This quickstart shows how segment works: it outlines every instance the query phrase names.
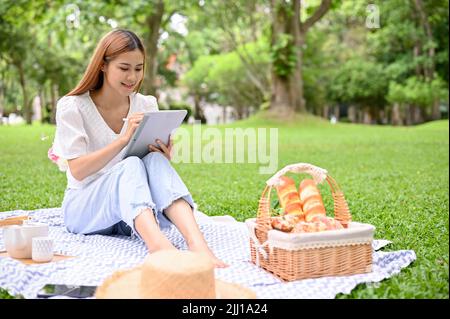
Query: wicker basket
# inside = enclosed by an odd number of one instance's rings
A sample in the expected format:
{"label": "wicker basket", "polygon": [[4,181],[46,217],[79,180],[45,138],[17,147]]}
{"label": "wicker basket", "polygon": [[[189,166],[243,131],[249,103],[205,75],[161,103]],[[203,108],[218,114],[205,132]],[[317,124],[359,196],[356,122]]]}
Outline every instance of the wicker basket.
{"label": "wicker basket", "polygon": [[[370,272],[372,268],[372,244],[375,227],[368,224],[351,222],[351,215],[343,193],[334,179],[323,169],[307,163],[299,163],[287,166],[278,172],[268,180],[259,202],[257,218],[245,220],[250,232],[250,245],[252,262],[275,275],[282,280],[289,281],[327,276],[349,275]],[[342,223],[345,229],[324,231],[315,233],[286,233],[273,229],[271,225],[270,197],[272,188],[280,183],[280,177],[289,172],[310,174],[318,185],[326,180],[331,189],[334,202],[334,218]]]}

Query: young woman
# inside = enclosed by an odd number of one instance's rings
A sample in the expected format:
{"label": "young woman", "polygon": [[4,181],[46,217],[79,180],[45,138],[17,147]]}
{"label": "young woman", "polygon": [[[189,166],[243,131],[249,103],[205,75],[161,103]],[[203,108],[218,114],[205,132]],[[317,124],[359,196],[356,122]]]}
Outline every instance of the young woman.
{"label": "young woman", "polygon": [[157,141],[159,148],[149,144],[150,153],[141,159],[137,157],[131,157],[121,160],[125,148],[143,117],[143,112],[159,110],[154,96],[145,96],[138,93],[143,80],[146,55],[141,41],[133,32],[119,29],[110,32],[101,39],[79,84],[70,92],[58,101],[56,116],[57,127],[53,149],[55,154],[67,160],[68,164],[67,176],[68,182],[62,205],[66,227],[70,232],[85,234],[109,234],[136,235],[143,240],[150,252],[165,249],[176,249],[159,229],[173,223],[184,237],[190,250],[204,252],[209,256],[217,267],[227,267],[225,263],[214,256],[199,229],[193,214],[194,202],[187,188],[170,163],[172,142],[167,145]]}

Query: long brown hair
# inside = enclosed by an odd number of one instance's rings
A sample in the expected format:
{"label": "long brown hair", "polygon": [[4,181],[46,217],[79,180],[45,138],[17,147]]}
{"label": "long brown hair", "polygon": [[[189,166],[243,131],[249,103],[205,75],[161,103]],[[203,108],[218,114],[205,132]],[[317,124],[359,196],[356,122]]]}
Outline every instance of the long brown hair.
{"label": "long brown hair", "polygon": [[[138,49],[142,52],[144,59],[143,74],[145,74],[145,70],[146,52],[141,40],[136,34],[130,31],[122,29],[116,29],[104,35],[98,44],[82,78],[76,87],[66,95],[70,96],[83,94],[90,90],[96,90],[101,88],[103,84],[104,76],[101,70],[102,66],[109,61],[120,54]],[[135,90],[137,92],[139,91],[143,81],[143,78],[138,84]]]}

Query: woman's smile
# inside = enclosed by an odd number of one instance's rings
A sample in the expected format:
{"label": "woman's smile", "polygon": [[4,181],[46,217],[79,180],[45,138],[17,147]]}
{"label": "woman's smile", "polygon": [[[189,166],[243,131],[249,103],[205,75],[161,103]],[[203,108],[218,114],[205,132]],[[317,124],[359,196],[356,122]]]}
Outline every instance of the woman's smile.
{"label": "woman's smile", "polygon": [[128,85],[125,83],[121,82],[122,85],[128,89],[133,89],[135,86],[135,84]]}

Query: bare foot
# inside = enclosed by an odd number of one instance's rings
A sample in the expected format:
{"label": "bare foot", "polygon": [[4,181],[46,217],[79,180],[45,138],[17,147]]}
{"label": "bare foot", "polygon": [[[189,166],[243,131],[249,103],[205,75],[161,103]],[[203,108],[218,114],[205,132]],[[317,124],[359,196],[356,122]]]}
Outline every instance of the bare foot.
{"label": "bare foot", "polygon": [[162,250],[176,250],[178,249],[174,246],[168,240],[166,241],[161,241],[161,242],[157,244],[153,243],[150,245],[146,245],[149,252],[149,253],[153,253]]}
{"label": "bare foot", "polygon": [[208,256],[212,261],[216,269],[217,268],[226,268],[230,266],[218,258],[217,258],[209,248],[206,243],[202,242],[200,243],[194,243],[187,245],[189,246],[189,250],[197,252],[201,252],[207,254]]}
{"label": "bare foot", "polygon": [[156,249],[151,250],[150,252],[153,253],[157,251],[164,250],[177,250],[177,248],[172,245],[173,246],[168,246],[160,247]]}

